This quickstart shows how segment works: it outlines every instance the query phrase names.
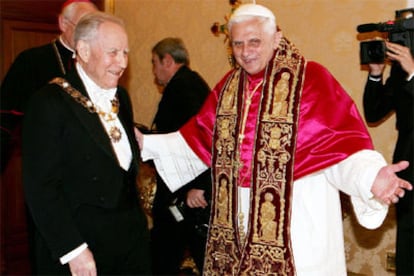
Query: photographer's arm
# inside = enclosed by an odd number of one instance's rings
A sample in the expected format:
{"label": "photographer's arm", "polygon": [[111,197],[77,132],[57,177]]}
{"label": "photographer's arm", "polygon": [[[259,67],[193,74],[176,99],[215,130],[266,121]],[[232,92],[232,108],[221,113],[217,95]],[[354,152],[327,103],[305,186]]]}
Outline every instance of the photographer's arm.
{"label": "photographer's arm", "polygon": [[364,112],[364,117],[368,123],[375,123],[380,121],[386,116],[393,110],[392,97],[392,91],[384,84],[383,77],[383,72],[385,67],[385,63],[369,63],[369,73],[366,84],[364,90],[363,100]]}

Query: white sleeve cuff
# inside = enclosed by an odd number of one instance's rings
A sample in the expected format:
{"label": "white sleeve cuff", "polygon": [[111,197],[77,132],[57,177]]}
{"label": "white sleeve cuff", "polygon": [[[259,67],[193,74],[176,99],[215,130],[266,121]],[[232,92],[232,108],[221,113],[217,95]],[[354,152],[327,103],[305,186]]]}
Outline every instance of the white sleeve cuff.
{"label": "white sleeve cuff", "polygon": [[368,79],[375,82],[380,82],[382,79],[382,75],[380,76],[374,76],[370,75],[369,74]]}
{"label": "white sleeve cuff", "polygon": [[359,223],[366,228],[371,229],[379,227],[382,223],[388,211],[388,206],[381,203],[373,196],[371,189],[375,179],[380,169],[387,164],[384,158],[379,152],[372,150],[362,150],[355,153],[339,163],[329,168],[329,177],[336,187],[350,196],[352,202],[356,217]]}
{"label": "white sleeve cuff", "polygon": [[406,79],[406,81],[411,81],[411,80],[414,76],[414,72],[410,74]]}
{"label": "white sleeve cuff", "polygon": [[88,246],[86,243],[84,243],[80,245],[80,246],[66,254],[60,258],[60,261],[62,265],[63,265],[69,262],[75,258],[76,257],[80,255]]}
{"label": "white sleeve cuff", "polygon": [[375,229],[381,226],[388,212],[388,206],[379,202],[374,198],[370,199],[368,202],[364,202],[364,201],[357,197],[352,196],[351,199],[352,205],[358,221],[363,226],[368,229]]}
{"label": "white sleeve cuff", "polygon": [[388,206],[380,202],[375,198],[371,191],[372,186],[379,171],[386,163],[386,162],[382,155],[375,151],[363,151],[353,157],[357,157],[361,162],[362,168],[355,170],[360,172],[358,174],[359,185],[358,183],[359,196],[353,195],[350,196],[356,217],[361,225],[368,229],[374,229],[379,227],[383,222],[388,212]]}

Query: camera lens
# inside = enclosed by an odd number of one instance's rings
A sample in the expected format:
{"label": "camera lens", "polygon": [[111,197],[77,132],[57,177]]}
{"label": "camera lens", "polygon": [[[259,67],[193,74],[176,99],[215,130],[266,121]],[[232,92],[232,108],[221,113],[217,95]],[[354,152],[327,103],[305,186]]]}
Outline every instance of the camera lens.
{"label": "camera lens", "polygon": [[386,55],[386,49],[385,42],[382,40],[376,40],[372,41],[369,41],[361,42],[360,47],[361,64],[376,63],[380,63],[384,62]]}

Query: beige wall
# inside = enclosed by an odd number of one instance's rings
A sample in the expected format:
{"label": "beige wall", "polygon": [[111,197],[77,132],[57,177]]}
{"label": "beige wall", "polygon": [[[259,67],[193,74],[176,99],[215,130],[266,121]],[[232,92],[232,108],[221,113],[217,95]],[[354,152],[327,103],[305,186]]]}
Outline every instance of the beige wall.
{"label": "beige wall", "polygon": [[151,48],[161,39],[168,36],[182,37],[190,53],[191,67],[202,75],[211,87],[229,68],[226,62],[226,55],[222,40],[213,36],[210,32],[210,25],[217,20],[222,20],[225,13],[229,11],[228,1],[194,0],[115,0],[115,14],[125,19],[128,29],[131,52],[130,56],[128,86],[135,105],[135,121],[147,124],[151,124],[160,96],[154,84],[151,66]]}
{"label": "beige wall", "polygon": [[[211,35],[210,28],[214,21],[224,22],[224,16],[230,12],[229,2],[225,0],[114,0],[113,5],[114,13],[126,21],[131,51],[128,75],[122,80],[128,89],[134,102],[135,120],[146,125],[150,124],[156,111],[159,95],[153,81],[150,61],[151,57],[150,50],[157,41],[167,36],[177,36],[182,38],[189,49],[192,68],[200,73],[212,87],[229,68],[226,58],[226,51],[222,38]],[[406,8],[408,2],[404,0],[257,0],[257,3],[266,5],[276,13],[278,23],[285,35],[299,47],[308,59],[317,61],[327,67],[349,93],[362,111],[362,93],[367,73],[361,70],[359,63],[359,42],[357,38],[356,26],[363,23],[380,22],[393,18],[395,10]],[[345,219],[345,229],[348,269],[356,273],[363,273],[367,275],[388,275],[385,271],[385,252],[394,250],[395,222],[391,211],[390,216],[379,230],[369,231],[356,227],[351,215]],[[393,117],[384,124],[379,127],[369,129],[372,135],[377,149],[384,153],[386,159],[390,161],[396,137]]]}

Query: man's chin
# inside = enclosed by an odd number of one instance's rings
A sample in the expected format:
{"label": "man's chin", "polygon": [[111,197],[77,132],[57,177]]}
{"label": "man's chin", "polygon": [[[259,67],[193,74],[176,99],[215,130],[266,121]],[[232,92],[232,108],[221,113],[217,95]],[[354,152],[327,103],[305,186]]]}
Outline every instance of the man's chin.
{"label": "man's chin", "polygon": [[256,64],[251,63],[247,64],[246,63],[241,66],[249,75],[253,75],[258,73],[262,71],[262,69]]}
{"label": "man's chin", "polygon": [[243,66],[243,68],[249,75],[253,75],[257,74],[262,71],[261,69],[253,68],[244,68]]}
{"label": "man's chin", "polygon": [[163,82],[157,79],[154,79],[154,83],[158,86],[160,86],[164,87],[165,85]]}

